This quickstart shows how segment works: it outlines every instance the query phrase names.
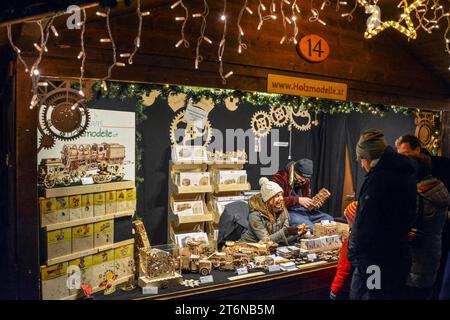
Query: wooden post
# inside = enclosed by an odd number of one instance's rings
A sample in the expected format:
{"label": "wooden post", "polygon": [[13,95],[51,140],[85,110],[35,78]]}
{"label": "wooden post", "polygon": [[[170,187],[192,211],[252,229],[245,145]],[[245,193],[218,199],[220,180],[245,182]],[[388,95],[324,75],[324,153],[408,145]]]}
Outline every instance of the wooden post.
{"label": "wooden post", "polygon": [[36,154],[37,148],[37,106],[32,110],[29,109],[30,102],[32,97],[31,90],[32,86],[31,79],[21,63],[16,59],[15,109],[16,121],[16,196],[16,219],[17,223],[16,232],[17,243],[18,293],[18,299],[39,299],[40,295],[39,268],[39,221],[37,187],[37,158]]}

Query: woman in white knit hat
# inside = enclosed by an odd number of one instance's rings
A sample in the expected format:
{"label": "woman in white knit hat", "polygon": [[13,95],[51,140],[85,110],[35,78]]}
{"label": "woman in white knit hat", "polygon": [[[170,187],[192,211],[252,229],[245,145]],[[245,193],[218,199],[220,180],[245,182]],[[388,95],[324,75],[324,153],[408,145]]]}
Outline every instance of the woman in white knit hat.
{"label": "woman in white knit hat", "polygon": [[260,193],[250,198],[249,203],[250,210],[249,219],[249,227],[242,235],[240,241],[247,242],[258,242],[262,240],[269,240],[281,244],[288,244],[297,241],[298,237],[306,233],[307,229],[306,225],[289,227],[289,217],[284,203],[283,190],[277,183],[270,181],[264,177],[259,180],[261,188]]}

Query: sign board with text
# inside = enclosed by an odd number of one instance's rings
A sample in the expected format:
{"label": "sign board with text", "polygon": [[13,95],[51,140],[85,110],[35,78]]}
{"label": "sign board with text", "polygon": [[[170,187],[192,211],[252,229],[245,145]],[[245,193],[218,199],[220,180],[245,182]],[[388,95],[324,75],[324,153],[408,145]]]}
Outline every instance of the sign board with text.
{"label": "sign board with text", "polygon": [[346,100],[347,96],[347,84],[334,82],[324,81],[302,78],[292,77],[279,75],[269,74],[267,81],[267,92],[272,93],[303,96],[311,97],[324,98],[338,100]]}

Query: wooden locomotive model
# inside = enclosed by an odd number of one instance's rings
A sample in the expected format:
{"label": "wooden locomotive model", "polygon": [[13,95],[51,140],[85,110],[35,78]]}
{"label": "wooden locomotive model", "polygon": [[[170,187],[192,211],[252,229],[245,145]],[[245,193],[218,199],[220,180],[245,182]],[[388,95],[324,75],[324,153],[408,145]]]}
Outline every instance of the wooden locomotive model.
{"label": "wooden locomotive model", "polygon": [[[39,166],[38,177],[39,183],[44,185],[47,188],[52,188],[56,185],[61,184],[67,186],[76,181],[87,176],[92,176],[95,183],[107,183],[113,180],[120,181],[124,178],[123,165],[125,157],[125,146],[117,143],[102,143],[96,144],[64,145],[61,155],[61,159],[53,158],[42,159]],[[92,170],[96,170],[97,174],[87,174]]]}

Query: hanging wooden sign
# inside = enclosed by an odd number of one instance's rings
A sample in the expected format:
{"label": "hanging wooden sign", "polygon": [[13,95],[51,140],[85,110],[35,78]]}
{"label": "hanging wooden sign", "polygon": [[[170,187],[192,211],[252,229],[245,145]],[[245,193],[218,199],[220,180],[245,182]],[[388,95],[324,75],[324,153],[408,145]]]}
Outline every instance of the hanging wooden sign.
{"label": "hanging wooden sign", "polygon": [[313,62],[320,62],[324,61],[328,57],[330,50],[329,46],[326,40],[317,35],[311,34],[303,37],[300,41],[297,48],[302,57],[308,61]]}

